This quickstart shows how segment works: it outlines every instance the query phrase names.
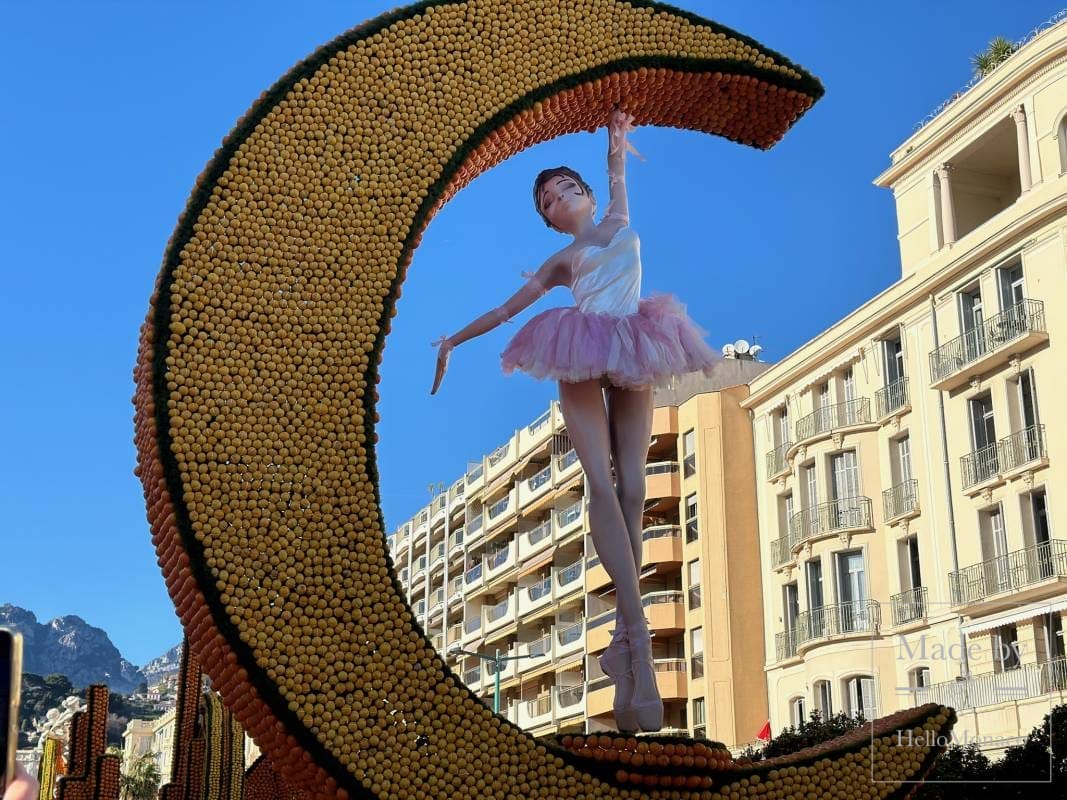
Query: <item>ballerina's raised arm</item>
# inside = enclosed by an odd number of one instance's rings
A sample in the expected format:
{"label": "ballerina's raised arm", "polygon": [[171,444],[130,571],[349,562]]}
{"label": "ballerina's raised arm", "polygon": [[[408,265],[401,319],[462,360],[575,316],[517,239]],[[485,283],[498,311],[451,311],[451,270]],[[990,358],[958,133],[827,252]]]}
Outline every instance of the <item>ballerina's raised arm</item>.
{"label": "ballerina's raised arm", "polygon": [[430,394],[435,394],[443,378],[451,350],[463,342],[486,333],[520,313],[555,286],[565,285],[569,276],[569,263],[564,256],[565,249],[550,256],[534,273],[526,272],[522,273],[529,280],[505,302],[479,317],[451,337],[444,335],[432,342],[432,346],[439,346],[434,382]]}
{"label": "ballerina's raised arm", "polygon": [[616,107],[610,115],[608,124],[609,134],[609,143],[607,171],[609,178],[609,190],[610,200],[604,220],[612,218],[617,219],[625,225],[629,223],[627,191],[625,181],[625,171],[626,151],[631,152],[642,160],[646,160],[627,139],[627,133],[634,130],[632,115]]}

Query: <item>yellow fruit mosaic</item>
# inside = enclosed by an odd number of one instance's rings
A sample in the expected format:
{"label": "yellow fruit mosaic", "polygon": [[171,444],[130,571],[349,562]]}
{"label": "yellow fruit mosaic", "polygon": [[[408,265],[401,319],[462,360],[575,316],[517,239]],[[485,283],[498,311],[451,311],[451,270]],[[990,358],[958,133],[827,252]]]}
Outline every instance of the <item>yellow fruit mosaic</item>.
{"label": "yellow fruit mosaic", "polygon": [[[411,257],[432,215],[470,180],[522,149],[563,134],[602,127],[614,103],[633,114],[637,125],[671,126],[719,135],[760,149],[772,146],[824,91],[815,77],[750,38],[671,6],[635,0],[523,1],[422,2],[373,19],[318,49],[263,94],[231,132],[200,177],[168,246],[141,336],[134,402],[138,467],[159,562],[191,646],[214,685],[287,783],[320,797],[430,797],[527,798],[805,796],[817,784],[828,797],[887,797],[903,785],[870,783],[871,759],[856,742],[839,743],[838,759],[806,750],[797,766],[775,772],[690,754],[697,779],[661,783],[646,766],[573,751],[556,741],[539,741],[490,711],[452,674],[414,621],[386,549],[375,462],[378,369]],[[884,759],[886,774],[899,782],[929,762],[916,755]],[[951,726],[951,710],[927,706],[904,718],[904,724]]]}

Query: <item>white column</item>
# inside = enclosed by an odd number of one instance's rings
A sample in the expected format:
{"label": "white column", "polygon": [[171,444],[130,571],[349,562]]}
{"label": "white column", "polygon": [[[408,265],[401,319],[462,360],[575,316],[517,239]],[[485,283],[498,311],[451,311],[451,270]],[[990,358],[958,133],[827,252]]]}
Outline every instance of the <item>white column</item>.
{"label": "white column", "polygon": [[1021,103],[1011,113],[1016,125],[1020,183],[1022,193],[1026,192],[1031,188],[1032,182],[1030,167],[1029,144],[1026,115],[1024,107]]}
{"label": "white column", "polygon": [[951,190],[950,177],[953,165],[946,163],[938,167],[937,173],[939,178],[942,220],[942,229],[944,244],[950,244],[956,241],[956,224],[953,199]]}

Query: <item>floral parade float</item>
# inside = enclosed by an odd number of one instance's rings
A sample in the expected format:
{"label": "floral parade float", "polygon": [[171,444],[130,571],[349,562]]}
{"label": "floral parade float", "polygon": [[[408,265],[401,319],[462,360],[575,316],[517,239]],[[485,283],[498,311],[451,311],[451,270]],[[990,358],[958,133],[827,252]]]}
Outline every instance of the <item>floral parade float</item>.
{"label": "floral parade float", "polygon": [[343,34],[298,64],[260,97],[229,134],[198,180],[167,247],[142,333],[136,366],[135,439],[153,542],[190,649],[233,715],[255,740],[270,763],[245,779],[257,794],[326,798],[905,797],[931,767],[956,719],[952,708],[929,704],[894,714],[818,747],[756,764],[735,762],[721,743],[662,736],[533,737],[486,707],[453,673],[415,622],[386,545],[375,458],[379,366],[411,258],[433,214],[474,178],[521,150],[560,135],[599,128],[617,104],[638,123],[710,133],[760,149],[771,148],[824,91],[817,78],[750,38],[678,8],[643,0],[439,0],[397,9]]}

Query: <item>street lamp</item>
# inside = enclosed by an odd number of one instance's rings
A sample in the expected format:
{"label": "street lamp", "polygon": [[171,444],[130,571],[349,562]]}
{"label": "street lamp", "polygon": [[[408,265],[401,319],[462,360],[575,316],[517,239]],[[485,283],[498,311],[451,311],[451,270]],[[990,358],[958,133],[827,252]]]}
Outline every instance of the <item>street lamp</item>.
{"label": "street lamp", "polygon": [[477,657],[494,663],[495,672],[494,713],[499,713],[500,681],[501,665],[503,661],[526,658],[547,657],[549,653],[540,653],[533,655],[529,653],[511,656],[500,654],[499,648],[495,648],[495,655],[491,656],[472,651],[466,650],[455,644],[447,648],[447,653],[451,655],[463,654]]}

